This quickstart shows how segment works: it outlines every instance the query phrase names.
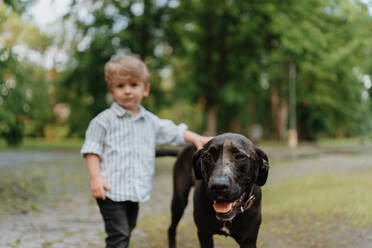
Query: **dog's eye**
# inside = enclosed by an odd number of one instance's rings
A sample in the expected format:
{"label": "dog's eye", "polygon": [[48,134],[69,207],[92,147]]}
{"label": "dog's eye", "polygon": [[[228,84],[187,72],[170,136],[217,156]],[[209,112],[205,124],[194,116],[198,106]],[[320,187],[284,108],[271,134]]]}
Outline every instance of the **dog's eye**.
{"label": "dog's eye", "polygon": [[212,156],[211,155],[207,153],[208,154],[204,154],[202,157],[203,161],[208,163],[212,162]]}
{"label": "dog's eye", "polygon": [[235,153],[234,158],[237,160],[242,160],[246,158],[246,156],[244,154],[240,153],[236,154]]}

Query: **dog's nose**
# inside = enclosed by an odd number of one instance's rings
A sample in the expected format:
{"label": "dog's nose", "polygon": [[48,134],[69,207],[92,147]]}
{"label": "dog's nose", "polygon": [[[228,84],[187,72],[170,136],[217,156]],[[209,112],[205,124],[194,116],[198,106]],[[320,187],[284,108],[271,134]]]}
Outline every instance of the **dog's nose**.
{"label": "dog's nose", "polygon": [[229,187],[229,182],[228,178],[224,177],[218,177],[217,179],[216,177],[213,183],[210,187],[211,191],[214,193],[224,193],[228,191]]}

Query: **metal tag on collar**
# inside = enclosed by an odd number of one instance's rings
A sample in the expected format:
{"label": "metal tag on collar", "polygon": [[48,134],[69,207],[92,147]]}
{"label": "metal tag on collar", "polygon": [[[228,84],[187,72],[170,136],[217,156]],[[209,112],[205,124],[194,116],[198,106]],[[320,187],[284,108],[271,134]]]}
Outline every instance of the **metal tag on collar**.
{"label": "metal tag on collar", "polygon": [[249,199],[248,201],[253,200],[255,199],[255,195],[253,194],[252,194]]}

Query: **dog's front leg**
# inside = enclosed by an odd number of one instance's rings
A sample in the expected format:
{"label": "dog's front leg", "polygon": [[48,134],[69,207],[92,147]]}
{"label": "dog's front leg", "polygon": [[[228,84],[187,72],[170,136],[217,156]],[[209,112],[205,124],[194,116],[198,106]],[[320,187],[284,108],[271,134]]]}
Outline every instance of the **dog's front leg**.
{"label": "dog's front leg", "polygon": [[198,230],[198,237],[200,245],[201,248],[213,248],[214,246],[213,238],[213,234],[209,232],[205,232],[201,231]]}
{"label": "dog's front leg", "polygon": [[250,239],[247,239],[243,241],[235,239],[239,244],[240,248],[257,248],[256,242],[257,240],[257,231],[256,233],[252,233],[249,238]]}
{"label": "dog's front leg", "polygon": [[256,245],[248,244],[244,244],[239,246],[241,247],[239,248],[257,248],[257,246]]}
{"label": "dog's front leg", "polygon": [[232,235],[236,242],[239,244],[240,248],[257,248],[256,242],[257,242],[258,227],[257,230],[248,229],[250,230],[250,232],[247,237],[243,240],[239,238],[235,237],[237,236]]}
{"label": "dog's front leg", "polygon": [[240,244],[240,248],[257,248],[256,244],[250,244],[252,243],[248,244]]}

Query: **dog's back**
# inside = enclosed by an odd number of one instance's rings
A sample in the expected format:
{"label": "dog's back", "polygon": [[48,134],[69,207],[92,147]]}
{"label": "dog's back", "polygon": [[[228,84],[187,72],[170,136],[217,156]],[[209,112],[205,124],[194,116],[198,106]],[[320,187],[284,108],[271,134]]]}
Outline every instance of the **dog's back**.
{"label": "dog's back", "polygon": [[194,174],[192,167],[192,157],[196,150],[196,146],[189,145],[184,148],[179,154],[177,161],[175,163],[173,170],[173,179],[174,193],[177,193],[184,192],[186,188],[189,188],[194,185],[195,178],[193,172]]}
{"label": "dog's back", "polygon": [[174,248],[176,243],[175,239],[176,233],[176,228],[183,214],[185,209],[188,202],[188,197],[190,189],[195,183],[195,178],[194,173],[192,167],[192,159],[193,155],[196,151],[196,146],[189,145],[184,148],[179,154],[174,166],[173,171],[173,194],[171,206],[172,216],[171,224],[168,230],[169,247]]}

